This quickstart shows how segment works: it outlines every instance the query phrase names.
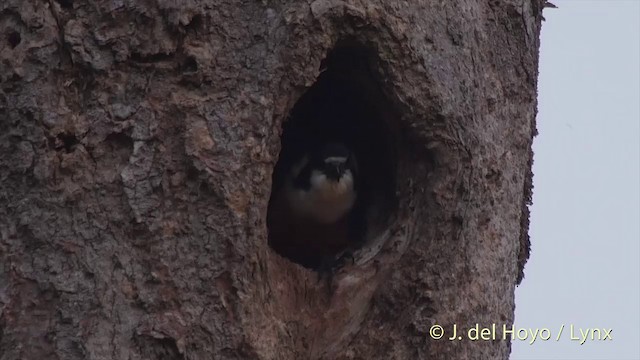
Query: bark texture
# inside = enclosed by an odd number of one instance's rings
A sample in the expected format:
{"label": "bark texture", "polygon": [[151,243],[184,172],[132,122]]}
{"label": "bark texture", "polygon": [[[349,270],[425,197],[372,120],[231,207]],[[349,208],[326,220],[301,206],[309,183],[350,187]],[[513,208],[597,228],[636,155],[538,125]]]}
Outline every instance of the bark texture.
{"label": "bark texture", "polygon": [[[450,341],[430,339],[429,326],[512,324],[515,289],[528,255],[528,211],[531,183],[531,145],[535,130],[536,92],[541,4],[539,0],[461,0],[457,1],[335,0],[295,1],[167,0],[1,0],[0,15],[0,359],[473,359],[508,358],[509,341]],[[371,70],[362,92],[374,86],[387,103],[379,109],[394,130],[393,181],[397,206],[372,234],[353,264],[338,272],[330,288],[317,281],[314,273],[279,256],[268,247],[266,219],[273,170],[280,152],[282,126],[296,103],[320,76],[322,61],[338,43],[345,42],[369,49],[362,59]]]}

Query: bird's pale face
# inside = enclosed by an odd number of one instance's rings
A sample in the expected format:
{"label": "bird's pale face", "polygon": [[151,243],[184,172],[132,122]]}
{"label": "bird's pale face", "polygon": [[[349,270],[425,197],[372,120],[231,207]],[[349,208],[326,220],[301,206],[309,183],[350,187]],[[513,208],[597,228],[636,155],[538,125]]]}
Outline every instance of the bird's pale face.
{"label": "bird's pale face", "polygon": [[311,218],[321,223],[332,223],[340,219],[353,207],[356,197],[354,173],[350,168],[348,154],[334,152],[319,159],[313,165],[306,163],[313,168],[308,174],[308,188],[291,189],[289,196],[290,203],[297,214]]}
{"label": "bird's pale face", "polygon": [[299,190],[297,194],[296,204],[300,206],[299,210],[303,213],[307,213],[321,223],[331,223],[336,221],[343,217],[352,207],[355,201],[356,195],[354,188],[354,180],[351,170],[348,169],[340,171],[333,166],[330,171],[322,170],[313,170],[310,181],[311,185],[308,191]]}
{"label": "bird's pale face", "polygon": [[353,176],[350,169],[342,171],[341,175],[335,175],[335,173],[328,173],[325,171],[320,171],[316,170],[311,173],[311,187],[308,192],[317,193],[320,197],[329,199],[334,198],[338,198],[349,195],[350,193],[354,192]]}

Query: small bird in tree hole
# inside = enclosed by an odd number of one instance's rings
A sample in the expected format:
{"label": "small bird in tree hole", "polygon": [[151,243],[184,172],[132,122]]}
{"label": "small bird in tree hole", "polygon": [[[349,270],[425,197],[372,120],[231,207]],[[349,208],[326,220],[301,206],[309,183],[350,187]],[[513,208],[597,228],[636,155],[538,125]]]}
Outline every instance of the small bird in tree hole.
{"label": "small bird in tree hole", "polygon": [[342,266],[347,258],[353,260],[350,250],[359,244],[362,233],[358,226],[354,213],[358,203],[358,170],[354,153],[343,143],[325,143],[303,154],[299,159],[284,167],[282,183],[273,193],[269,211],[269,240],[271,245],[277,252],[306,267],[318,270],[321,278],[325,274],[330,277],[336,269]]}

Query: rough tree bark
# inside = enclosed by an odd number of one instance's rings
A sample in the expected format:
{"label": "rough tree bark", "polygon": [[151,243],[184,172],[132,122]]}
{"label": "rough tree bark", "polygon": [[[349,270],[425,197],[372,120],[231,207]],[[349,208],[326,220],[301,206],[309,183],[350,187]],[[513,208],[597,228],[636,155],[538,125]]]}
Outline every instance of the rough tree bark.
{"label": "rough tree bark", "polygon": [[[515,289],[528,254],[528,203],[530,199],[531,145],[535,130],[537,66],[542,4],[540,0],[461,0],[457,1],[335,0],[295,1],[167,0],[1,0],[0,9],[0,359],[484,359],[509,357],[510,341],[448,341],[429,338],[430,326],[512,324]],[[337,273],[329,293],[314,273],[281,257],[268,247],[266,219],[273,169],[279,157],[281,128],[293,106],[320,76],[322,60],[343,40],[369,50],[364,60],[371,68],[371,79],[389,105],[386,118],[397,131],[394,180],[397,205],[381,233],[356,253],[356,262]]]}

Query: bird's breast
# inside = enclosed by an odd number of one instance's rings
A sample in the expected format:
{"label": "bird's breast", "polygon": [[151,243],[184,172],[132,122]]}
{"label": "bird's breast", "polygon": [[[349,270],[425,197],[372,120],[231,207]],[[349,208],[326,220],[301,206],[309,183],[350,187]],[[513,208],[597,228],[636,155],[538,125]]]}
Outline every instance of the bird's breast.
{"label": "bird's breast", "polygon": [[312,218],[316,221],[327,224],[335,222],[344,216],[354,205],[356,198],[356,194],[351,183],[347,181],[340,181],[336,182],[326,181],[320,184],[316,184],[308,191],[295,189],[289,193],[289,202],[294,212],[298,215]]}

